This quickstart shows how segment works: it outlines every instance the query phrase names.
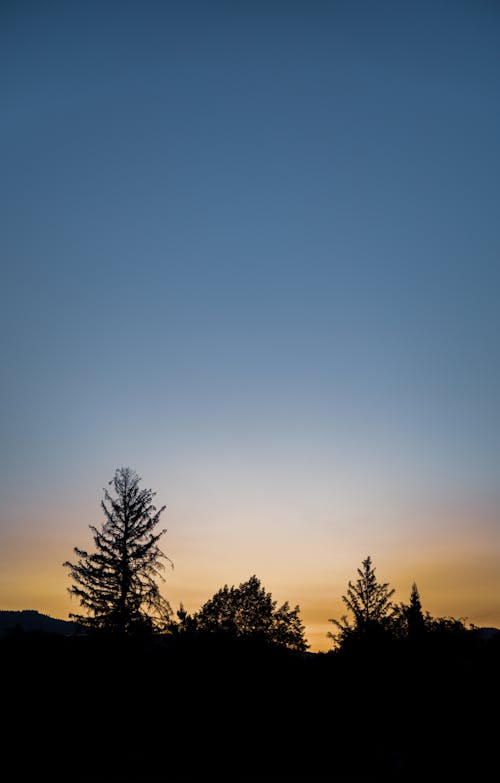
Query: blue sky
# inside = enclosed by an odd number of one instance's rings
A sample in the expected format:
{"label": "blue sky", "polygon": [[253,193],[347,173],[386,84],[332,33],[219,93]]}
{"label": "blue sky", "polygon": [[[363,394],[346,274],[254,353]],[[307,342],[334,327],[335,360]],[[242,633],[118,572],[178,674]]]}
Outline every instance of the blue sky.
{"label": "blue sky", "polygon": [[[245,548],[250,527],[257,551],[274,529],[279,542],[293,530],[295,553],[316,537],[330,556],[332,572],[350,536],[351,573],[368,551],[403,527],[413,541],[436,527],[436,508],[471,507],[470,529],[490,552],[499,545],[497,525],[477,528],[485,507],[498,509],[500,421],[499,138],[500,10],[495,2],[230,2],[3,3],[0,13],[2,111],[2,237],[2,529],[9,540],[34,529],[82,546],[100,498],[101,488],[121,464],[135,468],[169,506],[169,550],[175,562],[176,534],[193,542],[192,563],[198,563],[200,540],[225,545],[223,561],[231,560],[230,538]],[[268,588],[282,567],[278,542],[270,547]],[[218,564],[206,585],[215,589],[229,579]],[[433,508],[417,520],[411,516],[422,504]],[[239,580],[256,571],[250,557]]]}

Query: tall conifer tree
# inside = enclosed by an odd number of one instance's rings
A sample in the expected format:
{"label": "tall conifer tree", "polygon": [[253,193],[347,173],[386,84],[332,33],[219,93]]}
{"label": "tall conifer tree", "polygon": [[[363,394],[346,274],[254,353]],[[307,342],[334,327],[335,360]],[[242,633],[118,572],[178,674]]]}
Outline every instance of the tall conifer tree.
{"label": "tall conifer tree", "polygon": [[353,617],[352,623],[345,614],[340,620],[334,619],[329,619],[339,630],[335,633],[327,633],[328,637],[332,639],[340,646],[351,638],[365,638],[369,636],[379,635],[381,631],[389,630],[394,610],[391,599],[395,591],[389,588],[389,583],[378,583],[370,555],[362,563],[362,567],[357,569],[358,577],[356,583],[349,581],[346,595],[342,596],[342,600]]}
{"label": "tall conifer tree", "polygon": [[64,566],[69,569],[73,584],[68,590],[70,594],[78,599],[86,614],[70,614],[72,618],[86,628],[131,633],[140,629],[155,629],[168,620],[171,610],[167,601],[162,597],[156,579],[163,579],[164,560],[172,561],[161,551],[158,542],[165,530],[154,532],[165,506],[158,509],[152,503],[155,494],[149,489],[139,489],[140,477],[130,468],[116,469],[114,478],[108,483],[114,487],[115,497],[104,489],[104,500],[100,503],[106,518],[100,531],[91,524],[95,551],[91,552],[75,547],[74,551],[78,559],[74,562],[65,561]]}

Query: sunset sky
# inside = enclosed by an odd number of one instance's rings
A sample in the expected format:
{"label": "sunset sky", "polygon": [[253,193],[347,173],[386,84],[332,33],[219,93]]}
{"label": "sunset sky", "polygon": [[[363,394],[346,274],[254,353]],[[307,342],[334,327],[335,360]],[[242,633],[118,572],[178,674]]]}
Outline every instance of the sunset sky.
{"label": "sunset sky", "polygon": [[1,330],[0,609],[36,609],[60,618],[79,608],[67,595],[68,575],[62,565],[75,546],[90,547],[89,523],[100,525],[102,491],[118,467],[131,466],[166,505],[163,547],[174,562],[162,590],[173,606],[196,610],[224,584],[238,584],[255,573],[279,602],[299,603],[312,649],[329,649],[328,618],[341,614],[341,596],[363,558],[371,554],[379,577],[397,589],[396,600],[406,600],[415,579],[426,610],[500,628],[500,5],[492,0],[389,2],[326,1],[20,2],[5,0],[0,7],[1,155]]}

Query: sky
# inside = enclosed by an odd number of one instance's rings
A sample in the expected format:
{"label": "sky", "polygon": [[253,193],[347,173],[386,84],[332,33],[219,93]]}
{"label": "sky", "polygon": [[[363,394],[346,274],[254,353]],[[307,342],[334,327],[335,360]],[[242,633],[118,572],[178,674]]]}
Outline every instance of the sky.
{"label": "sky", "polygon": [[407,600],[414,579],[430,613],[500,627],[500,155],[500,8],[494,0],[410,2],[340,0],[208,2],[14,2],[0,3],[1,299],[0,609],[35,609],[62,618],[79,608],[67,593],[69,575],[62,565],[75,547],[91,547],[89,524],[102,525],[101,498],[117,467],[131,466],[165,506],[163,548],[174,563],[161,590],[173,606],[195,611],[224,584],[239,584],[255,573],[277,601],[300,605],[311,650],[329,650],[329,618],[342,614],[341,597],[364,557],[371,554],[378,578],[396,588],[396,600]]}

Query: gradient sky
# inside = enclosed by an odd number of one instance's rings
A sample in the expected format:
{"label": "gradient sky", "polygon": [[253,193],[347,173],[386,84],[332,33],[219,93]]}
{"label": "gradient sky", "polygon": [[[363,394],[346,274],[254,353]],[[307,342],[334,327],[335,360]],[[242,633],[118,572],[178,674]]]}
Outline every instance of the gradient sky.
{"label": "gradient sky", "polygon": [[68,577],[61,565],[75,546],[90,546],[89,523],[100,524],[102,490],[119,466],[132,466],[166,506],[164,548],[176,565],[166,576],[164,595],[194,611],[225,583],[238,584],[255,572],[277,600],[299,603],[313,649],[328,649],[328,617],[340,616],[340,597],[366,554],[403,601],[416,579],[425,608],[434,614],[462,616],[480,625],[500,625],[500,192],[500,7],[494,0],[411,2],[256,2],[5,2],[0,5],[1,155],[1,431],[0,608],[34,608],[62,618],[78,607],[67,596]]}

